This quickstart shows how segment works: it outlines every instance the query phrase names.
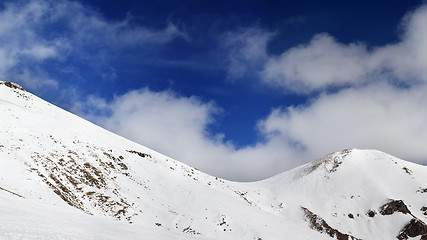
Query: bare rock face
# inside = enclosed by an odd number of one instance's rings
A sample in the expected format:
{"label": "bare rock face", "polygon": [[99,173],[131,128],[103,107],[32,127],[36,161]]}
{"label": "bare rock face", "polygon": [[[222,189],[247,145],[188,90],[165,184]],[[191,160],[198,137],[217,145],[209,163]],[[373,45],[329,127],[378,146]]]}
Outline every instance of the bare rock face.
{"label": "bare rock face", "polygon": [[26,91],[23,87],[16,83],[12,82],[4,82],[0,81],[0,85],[4,85],[10,88],[19,90],[24,91]]}
{"label": "bare rock face", "polygon": [[381,215],[390,215],[396,212],[400,212],[404,214],[411,214],[411,213],[405,204],[402,200],[392,200],[387,203],[381,206],[379,211]]}
{"label": "bare rock face", "polygon": [[374,210],[369,210],[366,215],[372,218],[373,217],[377,214],[376,213]]}
{"label": "bare rock face", "polygon": [[427,226],[425,223],[418,219],[413,218],[400,232],[400,233],[397,237],[397,239],[401,240],[405,240],[409,238],[409,237],[414,238],[412,237],[422,236],[421,239],[423,240],[427,239]]}
{"label": "bare rock face", "polygon": [[335,239],[342,240],[360,240],[360,239],[350,235],[346,234],[343,233],[338,230],[331,227],[325,220],[304,207],[300,207],[303,211],[304,212],[305,218],[310,224],[310,228],[319,232],[322,233],[326,234]]}

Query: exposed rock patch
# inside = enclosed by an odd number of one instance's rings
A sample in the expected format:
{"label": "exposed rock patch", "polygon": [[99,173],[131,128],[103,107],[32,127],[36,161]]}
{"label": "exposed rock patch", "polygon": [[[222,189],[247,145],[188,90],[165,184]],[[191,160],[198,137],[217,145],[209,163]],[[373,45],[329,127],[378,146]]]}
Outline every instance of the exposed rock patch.
{"label": "exposed rock patch", "polygon": [[[72,142],[77,145],[80,145],[80,149],[86,148],[78,153],[64,146],[52,136],[50,136],[54,144],[60,145],[60,150],[55,150],[47,154],[42,154],[35,152],[31,155],[30,161],[25,162],[31,172],[35,172],[45,184],[67,204],[89,214],[93,214],[94,210],[113,217],[119,220],[125,220],[131,223],[131,218],[138,213],[134,203],[130,201],[116,189],[115,180],[118,175],[123,175],[133,182],[133,179],[127,166],[122,162],[123,156],[114,156],[112,151],[82,143]],[[141,185],[145,187],[142,183],[137,183]]]}
{"label": "exposed rock patch", "polygon": [[16,83],[12,82],[1,82],[0,80],[0,85],[4,85],[10,88],[19,90],[24,91],[26,91],[23,87]]}
{"label": "exposed rock patch", "polygon": [[421,189],[417,190],[417,193],[427,193],[427,188],[419,188]]}
{"label": "exposed rock patch", "polygon": [[402,200],[392,200],[387,203],[381,206],[379,210],[380,214],[383,215],[390,215],[396,212],[400,212],[404,214],[411,214],[411,213],[405,204]]}
{"label": "exposed rock patch", "polygon": [[421,240],[422,239],[427,239],[427,226],[425,223],[418,219],[413,218],[406,226],[402,229],[397,237],[397,239],[401,240],[405,240],[409,238],[409,237],[414,238],[412,237],[422,236]]}
{"label": "exposed rock patch", "polygon": [[141,157],[144,158],[151,158],[153,157],[149,154],[136,151],[132,150],[127,150],[127,152],[131,153],[136,154]]}
{"label": "exposed rock patch", "polygon": [[412,170],[411,170],[405,166],[405,167],[402,168],[407,174],[412,175]]}
{"label": "exposed rock patch", "polygon": [[328,225],[326,221],[312,212],[306,208],[305,207],[301,207],[304,213],[306,222],[308,220],[310,224],[310,228],[319,232],[322,233],[326,234],[338,240],[360,240],[360,239],[350,235],[342,233],[336,229],[335,229]]}
{"label": "exposed rock patch", "polygon": [[182,232],[196,235],[200,235],[202,233],[195,231],[197,230],[192,229],[191,226],[189,226],[187,227],[182,230]]}
{"label": "exposed rock patch", "polygon": [[374,217],[376,214],[377,213],[373,210],[369,210],[367,213],[367,216],[372,217]]}
{"label": "exposed rock patch", "polygon": [[[346,149],[341,151],[332,153],[327,155],[323,158],[317,160],[313,162],[304,169],[303,172],[300,177],[307,175],[311,173],[320,168],[323,168],[326,172],[327,174],[335,172],[342,163],[344,158],[348,156],[351,153],[352,149]],[[329,177],[325,175],[325,179]]]}
{"label": "exposed rock patch", "polygon": [[235,190],[237,191],[233,191],[238,195],[250,205],[252,205],[252,202],[251,202],[247,199],[246,194],[249,192],[242,192]]}

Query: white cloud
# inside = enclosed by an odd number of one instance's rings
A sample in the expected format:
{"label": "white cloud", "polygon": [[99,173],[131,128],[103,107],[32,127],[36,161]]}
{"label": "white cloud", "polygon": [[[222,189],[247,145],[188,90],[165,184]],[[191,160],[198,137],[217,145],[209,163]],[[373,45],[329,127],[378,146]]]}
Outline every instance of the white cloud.
{"label": "white cloud", "polygon": [[229,53],[228,57],[229,65],[228,73],[231,78],[236,78],[243,77],[246,73],[251,72],[262,66],[262,64],[267,58],[266,48],[267,44],[276,33],[269,32],[256,28],[249,28],[247,29],[242,29],[236,32],[230,32],[224,35],[222,45]]}
{"label": "white cloud", "polygon": [[[295,159],[291,150],[278,138],[272,139],[266,144],[260,143],[255,146],[238,149],[230,142],[224,141],[223,135],[219,134],[213,136],[207,132],[207,127],[215,121],[215,117],[223,111],[212,102],[203,102],[198,98],[180,96],[171,91],[154,92],[146,89],[132,91],[120,96],[116,96],[110,103],[104,99],[90,96],[87,101],[76,104],[74,110],[89,119],[112,131],[192,166],[196,167],[205,172],[218,176],[236,180],[251,180],[264,178],[302,163],[302,161],[282,161],[288,159]],[[83,112],[89,108],[89,112]]]}
{"label": "white cloud", "polygon": [[427,99],[427,86],[408,89],[400,89],[384,83],[364,87],[347,89],[331,95],[323,95],[313,101],[309,106],[301,107],[291,107],[283,109],[275,109],[260,125],[265,134],[273,134],[286,137],[304,147],[306,153],[311,157],[320,156],[326,153],[346,148],[367,148],[381,150],[408,160],[416,161],[426,164],[427,149],[425,147],[427,136],[427,131],[425,127],[427,123],[427,110],[424,106]]}
{"label": "white cloud", "polygon": [[262,75],[263,80],[267,83],[275,86],[279,86],[289,90],[306,93],[330,86],[342,86],[348,84],[360,84],[368,80],[371,69],[368,62],[369,54],[364,45],[360,43],[356,43],[348,45],[340,44],[333,38],[327,34],[318,34],[313,38],[309,44],[294,47],[277,57],[270,57],[266,63]]}
{"label": "white cloud", "polygon": [[267,50],[268,43],[273,39],[274,34],[255,28],[251,28],[226,35],[224,39],[225,45],[229,47],[229,76],[233,78],[246,77],[248,72],[253,75],[258,75],[265,84],[281,88],[286,92],[292,91],[303,94],[308,94],[314,91],[321,91],[332,87],[359,86],[373,82],[386,81],[410,85],[422,82],[427,83],[427,47],[425,43],[427,39],[427,5],[423,5],[405,16],[400,26],[402,34],[399,41],[388,45],[369,48],[364,42],[355,42],[347,44],[341,43],[329,34],[325,33],[316,34],[309,43],[296,46],[285,51],[277,56],[269,54]]}
{"label": "white cloud", "polygon": [[427,38],[427,30],[425,27],[427,24],[427,5],[423,5],[413,11],[407,14],[401,24],[402,33],[402,37],[401,41],[395,44],[391,44],[381,48],[378,48],[372,55],[373,64],[379,69],[385,69],[391,72],[392,76],[403,82],[412,81],[427,83],[427,47],[425,43]]}
{"label": "white cloud", "polygon": [[[110,113],[105,116],[100,116],[97,114],[86,113],[86,116],[105,127],[130,139],[151,147],[165,154],[168,154],[180,160],[192,165],[203,165],[203,162],[210,162],[209,164],[217,163],[215,155],[222,150],[220,149],[211,150],[221,141],[220,136],[211,136],[206,132],[206,128],[213,120],[214,115],[221,111],[212,103],[205,103],[194,97],[181,97],[170,91],[158,92],[154,92],[146,89],[131,91],[121,96],[117,96],[112,102],[107,103],[105,100],[93,97],[88,99],[89,109],[95,109]],[[218,148],[227,148],[227,146],[222,146]],[[219,139],[217,141],[210,139]]]}
{"label": "white cloud", "polygon": [[[44,5],[40,3],[33,2],[25,5],[19,4],[6,3],[4,8],[0,13],[0,75],[3,79],[7,80],[11,79],[16,81],[19,77],[19,75],[24,75],[30,70],[23,64],[33,65],[50,58],[55,58],[58,53],[56,47],[55,41],[49,40],[37,35],[34,30],[38,26],[34,23],[42,19]],[[19,67],[20,71],[16,73],[16,67]]]}
{"label": "white cloud", "polygon": [[[406,159],[426,164],[427,151],[424,145],[427,133],[424,127],[427,123],[427,112],[423,106],[426,100],[427,84],[427,28],[427,5],[423,5],[406,15],[400,26],[402,33],[398,42],[369,49],[365,44],[358,42],[347,44],[340,43],[328,34],[318,34],[307,44],[294,47],[277,56],[269,56],[260,75],[264,82],[273,86],[305,94],[315,91],[320,91],[320,97],[312,100],[310,104],[301,106],[293,106],[275,110],[260,125],[265,135],[284,136],[290,142],[303,147],[307,156],[315,157],[331,151],[349,147],[370,148],[379,149]],[[335,95],[322,91],[335,86],[342,87]]]}
{"label": "white cloud", "polygon": [[24,56],[29,57],[36,60],[43,60],[48,58],[52,58],[56,57],[57,53],[55,47],[50,46],[46,46],[34,45],[36,46],[31,46],[31,48],[22,50],[21,53]]}
{"label": "white cloud", "polygon": [[29,68],[23,68],[13,74],[13,79],[11,80],[18,82],[23,85],[27,87],[25,88],[32,89],[37,89],[41,87],[41,86],[46,87],[50,89],[58,89],[59,85],[58,81],[55,80],[50,77],[49,76],[46,72],[41,69],[37,67],[33,67]]}

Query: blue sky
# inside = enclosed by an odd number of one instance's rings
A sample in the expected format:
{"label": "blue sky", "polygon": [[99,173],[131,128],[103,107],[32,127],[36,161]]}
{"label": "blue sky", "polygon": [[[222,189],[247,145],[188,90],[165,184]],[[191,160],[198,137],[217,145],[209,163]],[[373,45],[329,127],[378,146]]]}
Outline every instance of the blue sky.
{"label": "blue sky", "polygon": [[424,127],[427,122],[427,112],[425,108],[427,76],[427,49],[424,45],[427,40],[427,8],[422,1],[300,1],[145,1],[123,0],[119,2],[102,0],[76,1],[27,0],[23,1],[0,1],[0,77],[4,80],[17,82],[36,95],[117,133],[211,174],[229,179],[246,181],[262,179],[315,159],[330,152],[352,147],[378,149],[417,163],[427,163],[427,132]]}

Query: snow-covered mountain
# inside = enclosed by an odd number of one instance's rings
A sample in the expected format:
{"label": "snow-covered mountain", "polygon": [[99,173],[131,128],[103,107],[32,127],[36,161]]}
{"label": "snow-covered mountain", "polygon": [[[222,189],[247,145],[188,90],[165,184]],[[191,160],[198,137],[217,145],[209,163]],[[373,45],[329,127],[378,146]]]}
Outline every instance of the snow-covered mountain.
{"label": "snow-covered mountain", "polygon": [[161,154],[112,133],[38,98],[14,83],[0,82],[0,239],[246,239],[250,240],[289,239],[427,239],[427,167],[408,162],[378,151],[350,149],[331,154],[303,166],[262,181],[250,183],[232,182],[210,176]]}

